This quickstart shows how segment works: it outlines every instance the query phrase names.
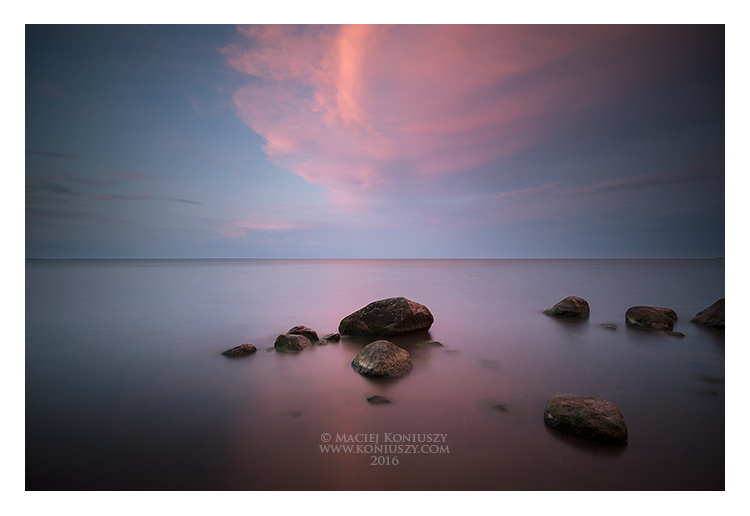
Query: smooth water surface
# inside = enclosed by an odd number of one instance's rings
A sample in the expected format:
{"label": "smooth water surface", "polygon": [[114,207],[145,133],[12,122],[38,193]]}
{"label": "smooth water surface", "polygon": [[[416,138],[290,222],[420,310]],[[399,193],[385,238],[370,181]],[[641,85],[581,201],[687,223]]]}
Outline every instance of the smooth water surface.
{"label": "smooth water surface", "polygon": [[[724,295],[724,260],[27,260],[26,265],[26,488],[32,490],[491,490],[509,489],[610,490],[724,490],[724,332],[692,325],[689,319]],[[436,320],[428,333],[390,339],[411,352],[415,367],[407,376],[393,380],[373,380],[357,374],[349,364],[366,342],[351,339],[289,355],[270,350],[277,335],[304,324],[323,334],[337,331],[339,320],[372,301],[401,295],[428,306]],[[561,435],[543,425],[545,402],[556,393],[592,396],[612,400],[624,412],[630,440],[624,447],[594,445]],[[322,451],[322,434],[339,435],[377,434],[381,446],[386,434],[447,434],[438,453],[365,453]],[[624,313],[632,305],[662,306],[676,310],[683,339],[625,328]],[[584,297],[592,307],[590,319],[573,324],[543,315],[542,311],[569,295]],[[243,359],[227,359],[220,352],[246,342],[254,343],[260,351]],[[372,406],[365,400],[376,393],[394,400],[392,405]],[[417,347],[425,338],[441,341],[445,347]],[[616,332],[601,325],[617,324]]]}

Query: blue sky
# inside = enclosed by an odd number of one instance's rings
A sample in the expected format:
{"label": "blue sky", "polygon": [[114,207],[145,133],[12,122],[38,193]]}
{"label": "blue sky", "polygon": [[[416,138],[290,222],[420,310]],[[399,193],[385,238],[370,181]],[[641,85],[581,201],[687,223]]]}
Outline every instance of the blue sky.
{"label": "blue sky", "polygon": [[26,25],[25,120],[26,258],[120,257],[235,257],[408,258],[705,257],[724,256],[725,168],[724,26],[254,26]]}

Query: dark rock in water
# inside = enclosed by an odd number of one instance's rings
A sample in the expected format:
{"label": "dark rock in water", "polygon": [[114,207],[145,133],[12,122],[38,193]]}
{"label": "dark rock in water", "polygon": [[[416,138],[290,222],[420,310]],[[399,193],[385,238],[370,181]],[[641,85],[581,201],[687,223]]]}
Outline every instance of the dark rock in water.
{"label": "dark rock in water", "polygon": [[374,395],[367,398],[368,403],[375,405],[391,404],[392,402],[391,400],[382,396],[376,395]]}
{"label": "dark rock in water", "polygon": [[666,308],[642,306],[636,306],[629,308],[626,312],[626,324],[633,327],[672,331],[674,327],[674,323],[678,320],[676,314],[673,310]]}
{"label": "dark rock in water", "polygon": [[294,335],[302,335],[309,339],[313,343],[319,340],[317,333],[313,330],[305,326],[295,326],[287,332],[287,334]]}
{"label": "dark rock in water", "polygon": [[617,331],[618,329],[617,325],[615,324],[605,323],[607,324],[601,324],[600,326],[605,329],[613,331]]}
{"label": "dark rock in water", "polygon": [[679,338],[683,338],[685,337],[684,333],[680,332],[672,331],[664,331],[663,333],[667,335]]}
{"label": "dark rock in water", "polygon": [[493,409],[503,412],[508,412],[508,408],[507,405],[503,404],[498,404],[493,406]]}
{"label": "dark rock in water", "polygon": [[430,340],[426,340],[428,341],[422,341],[417,343],[416,346],[419,347],[443,347],[443,344],[438,341]]}
{"label": "dark rock in water", "polygon": [[322,340],[325,340],[329,342],[339,342],[340,340],[340,334],[338,333],[329,333],[322,338]]}
{"label": "dark rock in water", "polygon": [[330,343],[326,340],[321,339],[314,342],[314,346],[324,346],[329,344]]}
{"label": "dark rock in water", "polygon": [[628,438],[628,431],[622,413],[614,403],[608,401],[590,397],[554,396],[549,400],[544,413],[544,420],[547,425],[562,432],[597,441],[616,444],[624,444]]}
{"label": "dark rock in water", "polygon": [[556,304],[551,308],[544,311],[544,314],[559,317],[574,317],[581,318],[589,316],[589,306],[586,300],[579,297],[569,296]]}
{"label": "dark rock in water", "polygon": [[434,321],[433,317],[428,308],[418,303],[401,297],[380,300],[369,304],[365,307],[347,316],[340,322],[339,333],[343,335],[362,336],[391,336],[418,331],[428,330]]}
{"label": "dark rock in water", "polygon": [[278,336],[275,342],[274,347],[276,350],[286,352],[299,352],[311,345],[311,341],[305,336],[297,334],[283,334]]}
{"label": "dark rock in water", "polygon": [[404,375],[412,369],[412,362],[410,354],[405,350],[388,341],[383,340],[379,340],[366,345],[356,356],[351,364],[354,369],[361,374],[368,376],[379,377],[396,377]]}
{"label": "dark rock in water", "polygon": [[257,348],[253,345],[249,343],[246,343],[241,345],[225,351],[220,354],[232,358],[236,358],[246,356],[256,352]]}
{"label": "dark rock in water", "polygon": [[725,298],[722,298],[709,307],[698,313],[691,321],[691,322],[702,325],[718,328],[725,328]]}

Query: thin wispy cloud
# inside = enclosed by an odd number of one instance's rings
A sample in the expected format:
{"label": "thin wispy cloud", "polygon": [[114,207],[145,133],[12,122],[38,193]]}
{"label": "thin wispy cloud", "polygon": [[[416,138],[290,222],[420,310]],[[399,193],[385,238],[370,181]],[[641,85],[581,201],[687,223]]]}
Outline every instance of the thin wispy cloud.
{"label": "thin wispy cloud", "polygon": [[508,199],[524,197],[534,197],[559,188],[562,183],[558,181],[556,182],[550,183],[537,187],[523,189],[510,191],[495,196],[495,199]]}
{"label": "thin wispy cloud", "polygon": [[65,159],[70,159],[81,160],[88,159],[87,157],[79,154],[67,153],[62,153],[42,151],[26,149],[26,153],[33,155],[47,157]]}
{"label": "thin wispy cloud", "polygon": [[249,230],[283,230],[306,229],[311,229],[310,225],[301,224],[286,220],[280,219],[273,219],[256,216],[251,217],[246,217],[234,218],[222,220],[212,225],[210,229],[218,233],[227,238],[239,238],[247,236]]}
{"label": "thin wispy cloud", "polygon": [[102,195],[90,196],[86,196],[86,198],[94,200],[113,201],[134,201],[151,200],[175,202],[193,205],[204,205],[204,203],[188,199],[166,196],[147,194],[100,194]]}
{"label": "thin wispy cloud", "polygon": [[707,180],[716,180],[723,179],[723,171],[718,171],[712,168],[694,168],[677,171],[653,174],[641,174],[629,177],[609,180],[586,187],[580,188],[570,188],[561,193],[565,195],[584,195],[619,190],[643,188],[680,183],[688,181]]}

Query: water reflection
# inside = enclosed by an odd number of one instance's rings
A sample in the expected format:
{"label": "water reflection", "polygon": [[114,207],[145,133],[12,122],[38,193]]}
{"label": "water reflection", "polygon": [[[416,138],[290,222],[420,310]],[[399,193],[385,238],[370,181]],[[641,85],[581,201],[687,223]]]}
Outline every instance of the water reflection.
{"label": "water reflection", "polygon": [[[652,298],[684,315],[704,309],[703,299],[723,296],[723,270],[701,261],[381,261],[273,260],[162,262],[158,261],[28,263],[26,302],[26,489],[255,489],[278,490],[353,489],[724,489],[724,333],[680,321],[684,339],[637,331],[608,330],[600,326],[621,320],[626,308]],[[436,319],[430,331],[387,339],[409,351],[415,366],[405,377],[390,379],[366,378],[352,369],[351,360],[372,339],[343,336],[340,343],[308,348],[297,354],[269,352],[277,335],[302,322],[324,335],[336,330],[342,317],[374,300],[400,295],[427,305]],[[559,434],[542,422],[546,400],[561,391],[612,400],[623,410],[631,437],[626,449],[610,450]],[[321,452],[322,433],[448,433],[449,454],[405,454],[398,466],[372,466],[368,454]],[[574,289],[591,303],[591,318],[577,323],[542,315],[538,308]],[[231,361],[218,354],[245,341],[255,344],[259,352]],[[386,396],[394,404],[378,407],[365,401],[369,395]],[[299,290],[318,293],[326,304],[295,295]],[[424,340],[439,340],[445,347],[418,347]]]}

